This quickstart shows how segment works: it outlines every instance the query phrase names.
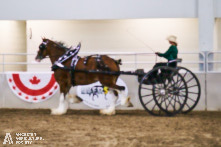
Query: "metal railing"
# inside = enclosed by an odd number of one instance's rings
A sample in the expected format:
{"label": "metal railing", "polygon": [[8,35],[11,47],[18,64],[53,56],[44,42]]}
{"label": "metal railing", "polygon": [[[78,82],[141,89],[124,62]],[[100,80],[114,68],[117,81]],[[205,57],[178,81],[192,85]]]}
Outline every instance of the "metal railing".
{"label": "metal railing", "polygon": [[[33,71],[34,68],[35,70],[36,71],[49,71],[51,66],[50,60],[48,58],[39,63],[35,62],[35,58],[36,54],[26,53],[16,53],[12,54],[0,54],[0,63],[1,69],[0,67],[1,72],[12,71]],[[122,59],[122,63],[121,70],[132,71],[136,70],[137,69],[144,69],[148,71],[153,67],[156,62],[163,62],[167,61],[162,58],[158,57],[153,53],[145,53],[123,52],[119,52],[115,53],[111,52],[104,52],[100,53],[96,52],[82,52],[78,54],[81,56],[81,57],[94,54],[103,54],[108,55],[113,58],[116,59]],[[206,54],[203,52],[181,52],[178,57],[183,59],[183,61],[180,65],[186,67],[195,72],[205,72],[208,66],[208,64],[215,63],[221,63],[221,61],[211,61],[207,59],[210,54],[214,54],[214,52],[210,52]],[[217,52],[220,53],[221,56],[221,52]]]}
{"label": "metal railing", "polygon": [[217,73],[221,72],[221,51],[209,51],[211,52],[206,52],[206,62],[205,60],[206,66],[208,67],[206,71],[206,72],[213,73]]}

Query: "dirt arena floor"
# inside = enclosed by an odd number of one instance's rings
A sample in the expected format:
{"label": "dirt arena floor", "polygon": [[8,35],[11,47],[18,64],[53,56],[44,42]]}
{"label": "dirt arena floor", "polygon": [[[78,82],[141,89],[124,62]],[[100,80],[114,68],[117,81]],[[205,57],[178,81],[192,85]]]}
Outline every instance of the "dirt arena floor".
{"label": "dirt arena floor", "polygon": [[[146,111],[117,111],[117,115],[113,116],[103,116],[99,115],[98,111],[83,111],[69,110],[67,114],[62,116],[51,116],[49,110],[26,110],[4,109],[0,109],[0,146],[34,146],[38,147],[43,146],[55,146],[92,147],[139,147],[146,146],[150,147],[155,146],[160,146],[164,147],[169,146],[175,146],[196,147],[200,146],[211,147],[216,147],[221,146],[221,112],[193,112],[187,115],[178,115],[174,117],[158,117],[150,116]],[[35,133],[35,137],[42,137],[42,140],[33,140],[30,145],[20,145],[16,144],[17,133]],[[13,141],[13,145],[4,145],[2,144],[7,133],[10,133]]]}

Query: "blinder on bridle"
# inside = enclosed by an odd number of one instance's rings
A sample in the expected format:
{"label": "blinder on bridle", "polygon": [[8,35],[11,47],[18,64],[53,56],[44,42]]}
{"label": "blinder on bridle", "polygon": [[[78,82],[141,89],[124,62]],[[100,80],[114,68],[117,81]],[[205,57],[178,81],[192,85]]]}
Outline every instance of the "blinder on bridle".
{"label": "blinder on bridle", "polygon": [[44,40],[39,46],[40,51],[39,55],[40,59],[41,59],[45,58],[43,56],[43,51],[46,49],[48,41],[44,42]]}
{"label": "blinder on bridle", "polygon": [[42,42],[39,47],[39,48],[42,52],[45,48],[46,50],[47,43],[49,42]]}

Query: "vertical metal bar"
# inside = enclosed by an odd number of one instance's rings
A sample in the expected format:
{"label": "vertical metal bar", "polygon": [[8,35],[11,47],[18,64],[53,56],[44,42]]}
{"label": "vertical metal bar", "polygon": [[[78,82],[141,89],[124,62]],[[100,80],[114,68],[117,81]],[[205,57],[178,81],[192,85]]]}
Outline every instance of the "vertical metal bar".
{"label": "vertical metal bar", "polygon": [[5,71],[5,54],[3,54],[3,74]]}
{"label": "vertical metal bar", "polygon": [[205,60],[204,59],[205,63],[204,61],[205,67],[205,111],[207,111],[207,93],[208,95],[207,90],[208,90],[207,87],[207,80],[208,66],[208,57],[207,57],[209,53],[208,52],[204,52]]}
{"label": "vertical metal bar", "polygon": [[2,68],[1,66],[2,70],[1,70],[3,73],[3,54],[0,54],[0,55],[2,59],[1,64]]}
{"label": "vertical metal bar", "polygon": [[135,53],[135,71],[137,68],[137,53]]}
{"label": "vertical metal bar", "polygon": [[[4,84],[6,80],[5,69],[5,54],[2,54],[2,66],[3,70],[2,68],[3,72],[3,82]],[[5,108],[5,92],[3,92],[3,94],[2,99],[3,97],[3,103],[2,107]],[[2,89],[5,88],[5,86],[3,86]],[[4,91],[6,89],[2,90]],[[2,85],[3,85],[3,84],[2,83]]]}

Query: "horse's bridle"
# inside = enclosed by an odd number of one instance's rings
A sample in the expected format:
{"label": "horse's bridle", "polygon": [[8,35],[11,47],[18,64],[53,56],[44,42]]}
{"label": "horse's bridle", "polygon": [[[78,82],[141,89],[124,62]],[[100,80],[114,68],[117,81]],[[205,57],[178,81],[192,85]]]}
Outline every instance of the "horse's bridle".
{"label": "horse's bridle", "polygon": [[[40,59],[49,58],[48,56],[43,57],[43,51],[47,48],[48,40],[45,42],[43,41],[39,46],[40,51],[39,55]],[[61,55],[53,55],[55,56],[50,56],[53,57],[57,57]]]}
{"label": "horse's bridle", "polygon": [[39,48],[42,52],[45,48],[46,49],[48,41],[46,42],[43,41],[40,45]]}

